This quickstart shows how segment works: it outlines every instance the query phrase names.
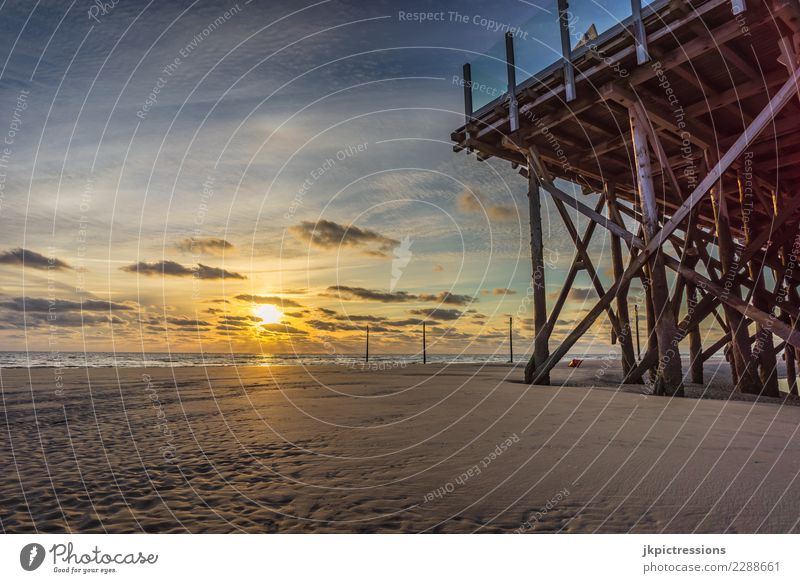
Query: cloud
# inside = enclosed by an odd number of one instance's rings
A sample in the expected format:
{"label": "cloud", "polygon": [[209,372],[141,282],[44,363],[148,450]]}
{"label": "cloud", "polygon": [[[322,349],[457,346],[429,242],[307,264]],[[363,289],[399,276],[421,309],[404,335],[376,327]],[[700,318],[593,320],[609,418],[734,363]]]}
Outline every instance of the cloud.
{"label": "cloud", "polygon": [[457,197],[456,204],[459,211],[466,214],[476,214],[488,216],[490,220],[501,221],[509,221],[515,219],[518,215],[516,208],[514,206],[502,205],[489,205],[485,203],[485,196],[476,191],[465,190]]}
{"label": "cloud", "polygon": [[515,290],[506,288],[494,288],[493,290],[485,289],[481,291],[481,295],[494,295],[498,296],[513,295],[517,293]]}
{"label": "cloud", "polygon": [[322,295],[330,295],[344,299],[358,299],[388,303],[393,302],[405,302],[418,300],[418,296],[404,291],[394,292],[388,292],[357,287],[345,286],[331,286],[326,289],[328,293]]}
{"label": "cloud", "polygon": [[186,266],[170,260],[152,262],[140,262],[119,268],[123,271],[131,273],[136,273],[148,276],[156,276],[158,275],[180,277],[195,277],[199,279],[213,280],[220,279],[247,279],[244,275],[217,267],[213,267],[198,263],[197,267]]}
{"label": "cloud", "polygon": [[231,243],[224,239],[212,237],[187,237],[180,240],[175,243],[175,248],[184,253],[199,254],[220,255],[227,251],[232,251],[234,247]]}
{"label": "cloud", "polygon": [[461,311],[453,309],[433,308],[428,309],[418,309],[410,310],[409,313],[416,315],[426,316],[428,318],[447,321],[457,320],[462,315]]}
{"label": "cloud", "polygon": [[335,320],[348,321],[373,322],[382,322],[386,320],[385,317],[369,315],[358,315],[344,314],[340,314],[335,316]]}
{"label": "cloud", "polygon": [[54,257],[49,258],[37,252],[17,247],[11,250],[0,252],[0,264],[11,265],[23,265],[31,268],[44,270],[49,269],[61,270],[73,268],[65,262]]}
{"label": "cloud", "polygon": [[[385,322],[386,326],[399,327],[421,326],[423,322],[423,319],[413,318],[399,320],[393,321],[389,321]],[[426,324],[433,325],[439,324],[438,322],[429,320],[425,320]]]}
{"label": "cloud", "polygon": [[433,302],[455,305],[464,305],[476,300],[471,296],[455,294],[445,291],[434,294],[414,294],[404,291],[391,292],[350,286],[331,286],[321,295],[336,297],[347,300],[357,299],[387,303],[416,301]]}
{"label": "cloud", "polygon": [[422,294],[418,296],[418,299],[425,301],[433,301],[445,304],[458,305],[465,305],[477,300],[477,299],[467,295],[454,294],[444,291],[437,294]]}
{"label": "cloud", "polygon": [[101,300],[85,300],[82,302],[68,300],[26,297],[18,297],[0,301],[0,308],[6,309],[19,312],[47,312],[51,310],[55,312],[70,311],[98,311],[121,310],[132,310],[135,306],[125,304]]}
{"label": "cloud", "polygon": [[304,306],[293,300],[276,296],[266,296],[247,294],[240,294],[234,297],[239,301],[257,304],[271,304],[286,307],[300,308]]}
{"label": "cloud", "polygon": [[182,327],[194,328],[201,327],[206,327],[211,326],[211,323],[206,321],[189,318],[189,317],[182,316],[180,317],[170,317],[166,318],[166,322],[175,326]]}
{"label": "cloud", "polygon": [[287,324],[279,323],[273,324],[262,324],[261,328],[268,332],[279,333],[293,334],[302,335],[307,335],[307,332],[294,327]]}
{"label": "cloud", "polygon": [[439,264],[433,266],[433,272],[444,272],[445,270],[443,266]]}
{"label": "cloud", "polygon": [[364,330],[365,326],[350,324],[339,322],[333,322],[318,320],[310,320],[306,323],[317,330],[330,331],[345,331]]}
{"label": "cloud", "polygon": [[388,257],[393,248],[400,244],[399,240],[392,239],[372,230],[359,228],[354,225],[345,226],[335,222],[323,219],[315,223],[311,221],[304,221],[297,225],[288,228],[289,232],[300,240],[306,242],[310,245],[324,249],[335,249],[339,247],[350,247],[357,248],[364,254],[383,257]]}
{"label": "cloud", "polygon": [[568,299],[579,301],[585,301],[595,296],[596,292],[593,288],[573,287],[569,290]]}

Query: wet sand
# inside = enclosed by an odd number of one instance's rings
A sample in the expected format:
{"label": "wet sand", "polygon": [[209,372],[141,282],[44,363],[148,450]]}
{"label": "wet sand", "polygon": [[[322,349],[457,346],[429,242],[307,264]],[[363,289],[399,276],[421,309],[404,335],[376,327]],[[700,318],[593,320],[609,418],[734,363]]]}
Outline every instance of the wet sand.
{"label": "wet sand", "polygon": [[[726,371],[710,381],[709,399],[673,399],[642,394],[642,387],[618,387],[615,365],[587,361],[580,369],[556,368],[551,387],[522,385],[522,369],[501,365],[417,365],[380,371],[333,367],[126,369],[2,369],[3,427],[0,433],[0,516],[3,532],[605,532],[800,532],[800,407],[773,401],[726,400]],[[689,395],[700,396],[702,387],[689,387]]]}

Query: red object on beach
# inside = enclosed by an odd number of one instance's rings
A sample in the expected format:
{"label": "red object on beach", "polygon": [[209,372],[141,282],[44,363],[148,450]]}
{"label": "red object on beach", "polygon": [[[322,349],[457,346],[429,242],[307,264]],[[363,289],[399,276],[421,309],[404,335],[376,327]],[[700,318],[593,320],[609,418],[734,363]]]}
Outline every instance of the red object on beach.
{"label": "red object on beach", "polygon": [[574,358],[569,362],[568,366],[571,368],[577,368],[582,364],[583,360],[581,359]]}

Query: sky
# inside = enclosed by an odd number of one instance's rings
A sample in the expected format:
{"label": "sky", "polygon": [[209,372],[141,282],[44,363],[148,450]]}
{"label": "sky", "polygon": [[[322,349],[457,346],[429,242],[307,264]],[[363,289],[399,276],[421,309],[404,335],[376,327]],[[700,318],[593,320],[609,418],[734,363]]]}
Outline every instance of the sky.
{"label": "sky", "polygon": [[[519,27],[516,42],[520,81],[557,58],[558,36],[554,0],[481,2],[211,1],[207,2],[74,1],[2,2],[0,10],[0,182],[0,350],[320,353],[362,351],[366,324],[371,325],[373,353],[405,353],[418,351],[422,320],[426,322],[430,351],[480,353],[505,352],[510,316],[519,353],[527,349],[532,338],[526,181],[505,162],[453,153],[449,134],[463,123],[463,90],[459,83],[462,63],[473,62],[477,80],[502,78],[502,25]],[[544,198],[546,282],[551,305],[575,252],[551,203]],[[553,336],[554,342],[570,331],[596,298],[584,274],[578,276]],[[578,29],[609,26],[627,1],[572,2]],[[601,319],[580,344],[583,350],[609,351],[610,327]],[[604,232],[591,243],[604,281],[610,282],[610,250]]]}

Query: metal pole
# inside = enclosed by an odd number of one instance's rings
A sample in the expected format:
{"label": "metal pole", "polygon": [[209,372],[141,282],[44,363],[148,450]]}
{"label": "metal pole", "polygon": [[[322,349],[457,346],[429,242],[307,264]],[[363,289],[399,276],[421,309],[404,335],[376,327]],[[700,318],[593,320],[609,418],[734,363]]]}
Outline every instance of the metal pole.
{"label": "metal pole", "polygon": [[424,321],[423,324],[423,364],[426,364],[427,360],[426,353],[426,325]]}
{"label": "metal pole", "polygon": [[637,359],[641,361],[640,340],[639,323],[639,319],[638,304],[635,304],[634,307],[635,314],[636,334],[637,355]]}
{"label": "metal pole", "polygon": [[366,345],[365,362],[368,363],[369,361],[369,325],[367,325],[366,328]]}

